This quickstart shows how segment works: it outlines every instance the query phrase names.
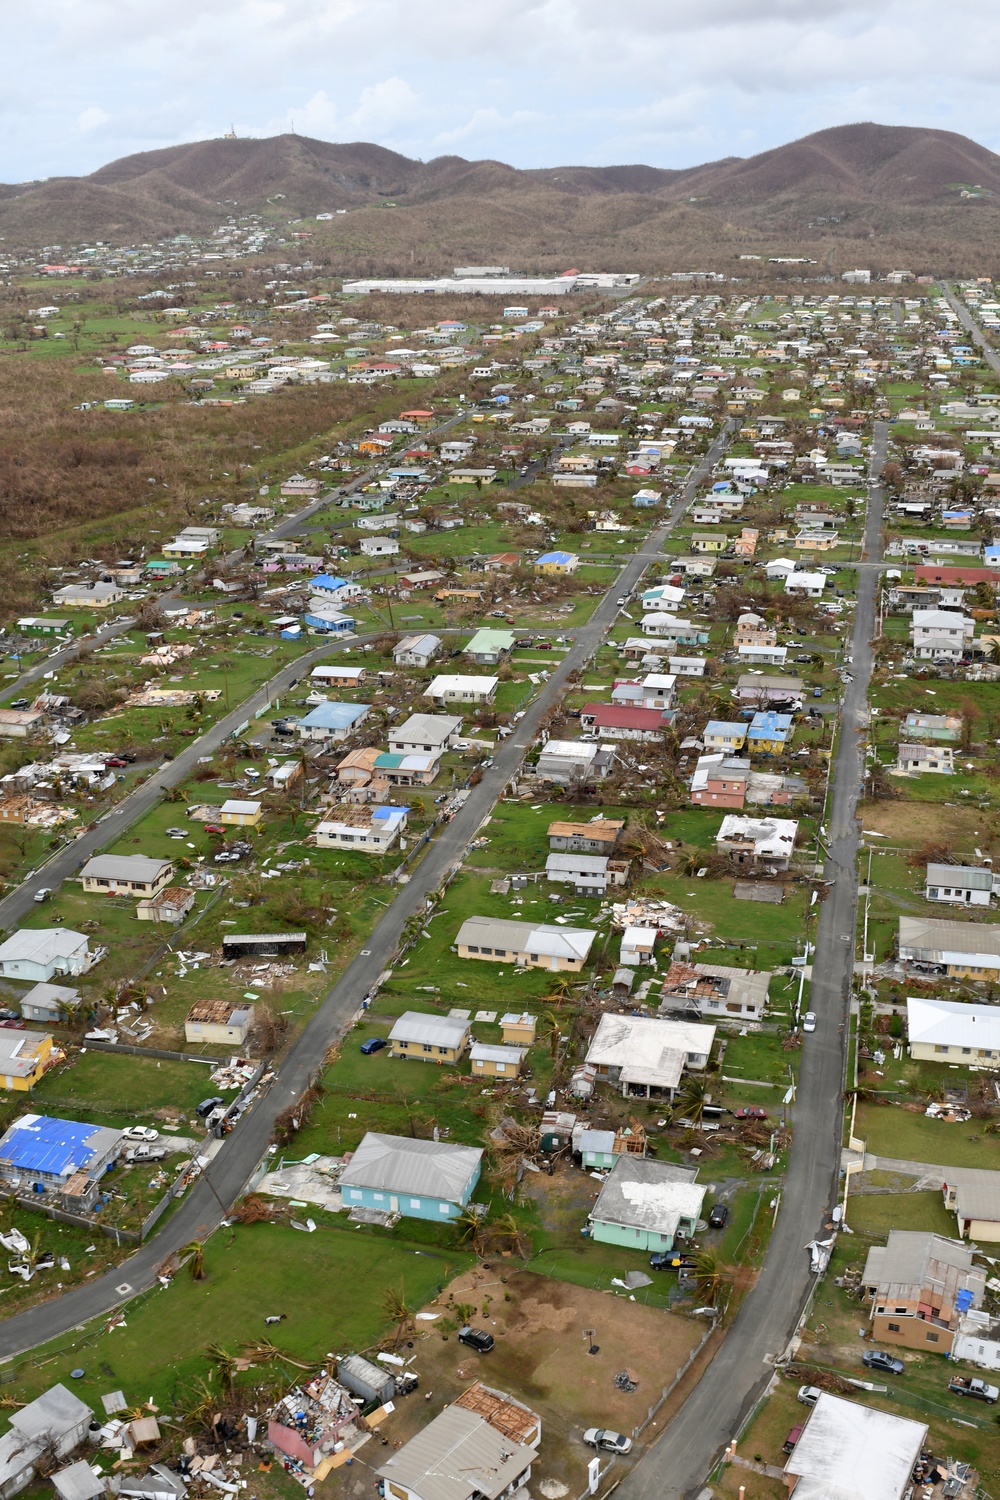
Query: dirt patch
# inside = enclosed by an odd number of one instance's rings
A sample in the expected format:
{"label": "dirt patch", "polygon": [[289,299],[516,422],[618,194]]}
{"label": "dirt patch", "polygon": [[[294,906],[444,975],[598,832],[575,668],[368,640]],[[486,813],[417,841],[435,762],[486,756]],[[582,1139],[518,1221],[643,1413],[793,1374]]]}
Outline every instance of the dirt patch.
{"label": "dirt patch", "polygon": [[860,816],[862,827],[884,834],[894,843],[901,846],[917,848],[930,841],[951,842],[964,849],[991,844],[990,827],[993,821],[990,815],[978,809],[931,803],[901,800],[865,804]]}

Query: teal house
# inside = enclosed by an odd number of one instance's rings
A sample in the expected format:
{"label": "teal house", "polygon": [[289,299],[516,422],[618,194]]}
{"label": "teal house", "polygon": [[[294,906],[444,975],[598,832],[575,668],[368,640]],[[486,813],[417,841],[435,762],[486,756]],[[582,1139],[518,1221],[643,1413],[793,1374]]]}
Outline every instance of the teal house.
{"label": "teal house", "polygon": [[458,1217],[469,1202],[481,1174],[483,1153],[481,1148],[368,1132],[341,1173],[339,1184],[344,1208],[363,1208],[389,1214],[441,1222]]}
{"label": "teal house", "polygon": [[590,1235],[596,1241],[647,1251],[672,1250],[678,1237],[691,1238],[695,1234],[707,1188],[696,1183],[697,1169],[633,1155],[619,1156],[603,1185],[589,1217]]}

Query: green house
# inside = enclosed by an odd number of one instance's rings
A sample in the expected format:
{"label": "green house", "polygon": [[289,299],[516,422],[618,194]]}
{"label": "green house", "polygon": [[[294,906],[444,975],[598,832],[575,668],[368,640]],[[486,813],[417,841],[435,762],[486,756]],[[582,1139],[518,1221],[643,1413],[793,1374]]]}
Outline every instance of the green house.
{"label": "green house", "polygon": [[678,1237],[689,1239],[695,1235],[707,1188],[696,1183],[697,1169],[632,1155],[617,1158],[589,1216],[590,1235],[596,1241],[647,1251],[672,1250]]}

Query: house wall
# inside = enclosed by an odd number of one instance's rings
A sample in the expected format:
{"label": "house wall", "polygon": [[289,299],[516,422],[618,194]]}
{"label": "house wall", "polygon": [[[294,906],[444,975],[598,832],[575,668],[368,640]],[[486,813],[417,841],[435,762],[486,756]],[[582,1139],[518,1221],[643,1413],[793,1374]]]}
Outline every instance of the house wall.
{"label": "house wall", "polygon": [[479,1176],[479,1168],[460,1204],[425,1195],[420,1197],[406,1193],[391,1193],[358,1186],[347,1186],[342,1189],[342,1200],[345,1206],[362,1206],[385,1212],[399,1213],[406,1217],[414,1217],[436,1222],[457,1218],[471,1195]]}
{"label": "house wall", "polygon": [[558,972],[580,972],[583,967],[583,961],[545,955],[540,955],[533,961],[531,955],[524,953],[516,953],[509,950],[500,955],[469,951],[467,944],[459,944],[457,950],[459,957],[507,964],[514,962],[520,967],[535,967]]}
{"label": "house wall", "polygon": [[936,1046],[928,1043],[912,1042],[909,1046],[909,1054],[913,1059],[930,1061],[938,1063],[945,1062],[959,1063],[968,1066],[977,1066],[982,1061],[996,1063],[1000,1058],[1000,1046],[994,1049],[976,1048],[963,1048],[959,1046],[943,1045]]}
{"label": "house wall", "polygon": [[642,1250],[672,1250],[674,1242],[673,1234],[661,1234],[649,1230],[628,1228],[618,1224],[592,1220],[590,1224],[590,1237],[598,1242]]}
{"label": "house wall", "polygon": [[246,1038],[247,1030],[246,1026],[235,1026],[209,1022],[185,1021],[185,1039],[189,1041],[199,1041],[205,1043],[228,1044],[242,1045]]}
{"label": "house wall", "polygon": [[467,1034],[460,1048],[446,1047],[433,1044],[395,1039],[390,1042],[390,1057],[402,1057],[404,1060],[413,1059],[440,1064],[458,1064],[469,1046],[469,1038]]}
{"label": "house wall", "polygon": [[261,821],[262,809],[258,809],[255,813],[236,813],[219,811],[217,818],[219,822],[236,826],[255,826]]}
{"label": "house wall", "polygon": [[520,1075],[520,1064],[514,1061],[503,1063],[498,1063],[491,1060],[477,1059],[472,1062],[473,1071],[480,1075],[510,1079]]}
{"label": "house wall", "polygon": [[1000,1243],[1000,1222],[973,1220],[959,1220],[959,1226],[962,1236],[978,1242]]}
{"label": "house wall", "polygon": [[953,1330],[932,1324],[926,1320],[915,1316],[875,1312],[872,1318],[872,1334],[875,1342],[928,1352],[947,1354],[951,1352],[955,1335]]}

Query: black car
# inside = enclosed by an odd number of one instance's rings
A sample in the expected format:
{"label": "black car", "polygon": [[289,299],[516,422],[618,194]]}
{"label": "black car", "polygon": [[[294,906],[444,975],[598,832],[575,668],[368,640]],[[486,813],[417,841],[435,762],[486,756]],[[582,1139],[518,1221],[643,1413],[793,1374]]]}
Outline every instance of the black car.
{"label": "black car", "polygon": [[465,1326],[459,1330],[457,1337],[460,1342],[481,1353],[490,1352],[494,1347],[495,1341],[493,1336],[488,1332],[469,1326]]}
{"label": "black car", "polygon": [[650,1256],[650,1268],[656,1270],[672,1270],[682,1272],[694,1270],[697,1264],[696,1257],[689,1254],[682,1254],[664,1251],[657,1252]]}
{"label": "black car", "polygon": [[196,1114],[201,1118],[207,1118],[214,1110],[225,1103],[224,1099],[219,1096],[212,1096],[202,1101],[196,1108]]}
{"label": "black car", "polygon": [[716,1203],[713,1207],[710,1213],[708,1221],[710,1227],[715,1228],[720,1228],[724,1227],[728,1220],[729,1211],[727,1205],[720,1203]]}

